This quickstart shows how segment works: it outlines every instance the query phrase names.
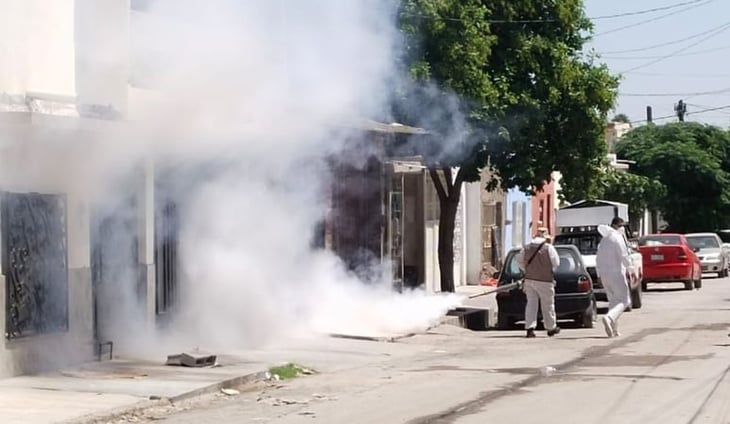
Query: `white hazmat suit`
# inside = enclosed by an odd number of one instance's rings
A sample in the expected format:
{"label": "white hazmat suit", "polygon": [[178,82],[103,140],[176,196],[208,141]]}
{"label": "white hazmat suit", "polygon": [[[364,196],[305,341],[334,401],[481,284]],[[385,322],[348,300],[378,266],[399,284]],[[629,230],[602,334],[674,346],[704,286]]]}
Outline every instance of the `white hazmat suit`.
{"label": "white hazmat suit", "polygon": [[606,291],[609,304],[609,311],[603,318],[603,323],[608,337],[618,336],[618,319],[625,309],[630,306],[630,292],[626,277],[627,271],[631,272],[632,263],[629,250],[626,244],[623,234],[610,226],[606,225],[599,225],[598,230],[602,237],[597,250],[596,263],[596,270]]}

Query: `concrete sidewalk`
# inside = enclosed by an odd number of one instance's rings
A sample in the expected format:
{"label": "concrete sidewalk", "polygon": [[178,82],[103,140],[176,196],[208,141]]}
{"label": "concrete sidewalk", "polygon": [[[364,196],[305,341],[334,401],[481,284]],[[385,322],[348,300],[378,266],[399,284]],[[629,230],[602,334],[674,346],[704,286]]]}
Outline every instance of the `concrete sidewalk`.
{"label": "concrete sidewalk", "polygon": [[[418,354],[433,348],[427,343],[396,343],[348,338],[325,337],[315,340],[300,341],[292,347],[219,353],[213,352],[218,358],[218,367],[194,368],[164,365],[166,357],[153,360],[124,357],[88,363],[60,371],[0,380],[0,423],[7,424],[15,423],[30,424],[69,422],[84,422],[122,414],[131,410],[165,404],[239,385],[263,378],[270,366],[293,362],[323,372],[333,372],[376,364],[386,360]],[[494,294],[468,299],[464,307],[496,311]],[[464,286],[457,289],[458,294],[474,295],[494,288],[479,286]],[[444,321],[460,325],[458,318]]]}
{"label": "concrete sidewalk", "polygon": [[270,366],[293,362],[323,372],[332,372],[366,366],[388,359],[409,356],[428,349],[427,345],[368,341],[345,338],[324,338],[302,342],[293,348],[243,351],[218,355],[218,367],[194,368],[164,365],[165,358],[155,361],[119,358],[109,361],[92,362],[56,372],[0,380],[0,424],[31,424],[69,422],[86,422],[114,416],[137,409],[155,406],[236,386],[263,378]]}

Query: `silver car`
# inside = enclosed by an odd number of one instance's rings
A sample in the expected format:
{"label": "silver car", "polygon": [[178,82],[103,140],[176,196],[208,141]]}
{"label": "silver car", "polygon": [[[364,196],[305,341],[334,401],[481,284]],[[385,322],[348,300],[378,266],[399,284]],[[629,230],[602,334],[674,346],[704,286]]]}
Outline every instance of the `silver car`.
{"label": "silver car", "polygon": [[714,233],[693,233],[685,235],[686,239],[697,255],[701,263],[703,273],[717,273],[719,277],[727,277],[729,264],[727,247],[723,246],[722,241],[718,235]]}

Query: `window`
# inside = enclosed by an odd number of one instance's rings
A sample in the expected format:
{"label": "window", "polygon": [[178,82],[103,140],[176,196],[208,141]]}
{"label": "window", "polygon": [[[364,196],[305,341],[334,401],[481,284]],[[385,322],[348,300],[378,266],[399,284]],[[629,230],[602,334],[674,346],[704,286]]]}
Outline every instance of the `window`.
{"label": "window", "polygon": [[573,245],[577,247],[581,254],[586,255],[595,255],[597,252],[598,245],[601,239],[600,233],[585,233],[583,234],[565,234],[556,236],[554,244],[557,245]]}
{"label": "window", "polygon": [[688,242],[693,248],[704,249],[719,248],[720,246],[718,242],[716,237],[710,236],[693,236],[689,237],[686,237]]}
{"label": "window", "polygon": [[647,236],[649,237],[644,237],[639,240],[639,246],[650,246],[673,245],[681,245],[681,240],[679,236]]}

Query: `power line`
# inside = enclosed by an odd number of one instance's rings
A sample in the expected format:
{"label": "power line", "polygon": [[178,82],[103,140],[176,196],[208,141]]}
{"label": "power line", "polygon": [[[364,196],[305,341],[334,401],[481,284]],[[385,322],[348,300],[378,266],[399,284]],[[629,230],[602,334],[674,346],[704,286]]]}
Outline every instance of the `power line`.
{"label": "power line", "polygon": [[688,50],[693,47],[698,45],[709,39],[718,35],[730,28],[730,24],[726,24],[715,31],[695,42],[664,56],[649,61],[642,64],[633,67],[618,73],[627,73],[650,66],[657,63],[673,57]]}
{"label": "power line", "polygon": [[[599,55],[600,59],[619,60],[642,60],[657,59],[663,56],[615,56],[607,55],[609,56]],[[715,48],[701,50],[680,54],[675,55],[674,57],[696,56],[698,55],[730,49],[730,46],[724,46]]]}
{"label": "power line", "polygon": [[715,111],[721,110],[730,109],[730,105],[724,105],[726,106],[721,106],[717,107],[709,108],[694,112],[689,112],[686,114],[690,115],[693,115],[705,113]]}
{"label": "power line", "polygon": [[658,48],[681,43],[696,38],[700,37],[714,31],[727,24],[727,22],[721,25],[702,32],[691,35],[683,38],[639,48],[635,48],[623,50],[609,51],[599,52],[605,54],[618,54],[639,52],[648,50],[652,50]]}
{"label": "power line", "polygon": [[[587,19],[594,20],[612,19],[633,16],[651,13],[659,11],[669,10],[688,5],[694,5],[671,14],[680,13],[685,10],[704,5],[698,3],[708,3],[716,0],[692,0],[661,7],[654,8],[608,15],[604,15],[589,17]],[[480,22],[492,24],[522,24],[545,23],[555,23],[560,21],[555,19],[485,19]],[[446,21],[459,22],[466,22],[466,19],[453,17],[442,17],[432,16],[416,13],[402,11],[399,15],[404,16],[434,20],[438,19]],[[662,16],[670,16],[670,14]]]}
{"label": "power line", "polygon": [[704,79],[709,78],[730,78],[730,73],[724,74],[713,74],[691,73],[678,73],[656,72],[643,72],[639,71],[637,72],[632,72],[632,76],[642,76],[661,77],[684,78],[700,78]]}
{"label": "power line", "polygon": [[[705,109],[710,110],[708,109],[712,109],[715,107],[712,107],[704,105],[699,105],[695,104],[687,103],[688,106],[696,107],[698,108]],[[730,114],[730,111],[726,111],[722,109],[728,109],[725,107],[720,107],[722,108],[714,111],[716,111],[722,112],[720,113]]]}
{"label": "power line", "polygon": [[716,0],[704,0],[706,1],[698,2],[694,3],[688,7],[672,12],[642,21],[635,23],[619,27],[600,33],[594,34],[594,37],[605,35],[646,24],[647,23],[653,22],[672,16],[706,5],[715,1]]}
{"label": "power line", "polygon": [[688,93],[623,93],[619,92],[619,95],[629,97],[686,97],[690,96],[694,97],[699,96],[713,95],[725,93],[730,92],[730,88],[726,88],[723,89],[711,91]]}
{"label": "power line", "polygon": [[670,5],[637,11],[632,12],[628,12],[610,15],[606,15],[593,17],[589,18],[592,20],[609,19],[638,15],[651,13],[661,11],[668,10],[683,6],[688,5],[699,3],[706,0],[694,0],[690,1],[687,1]]}
{"label": "power line", "polygon": [[[687,112],[686,115],[696,115],[719,110],[730,109],[730,104],[722,106],[704,109],[697,111],[691,112]],[[655,121],[659,121],[674,118],[676,118],[676,114],[671,115],[664,115],[666,116],[652,118],[652,122]],[[643,123],[648,121],[644,118],[643,120],[631,121],[634,123]]]}

